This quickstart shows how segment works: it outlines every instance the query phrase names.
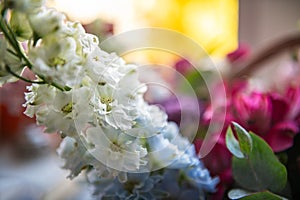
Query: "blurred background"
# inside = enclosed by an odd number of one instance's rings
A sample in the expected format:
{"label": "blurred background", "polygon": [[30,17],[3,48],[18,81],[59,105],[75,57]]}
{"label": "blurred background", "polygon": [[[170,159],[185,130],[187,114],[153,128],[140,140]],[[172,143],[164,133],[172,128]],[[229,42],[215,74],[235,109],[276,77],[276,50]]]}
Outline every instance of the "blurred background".
{"label": "blurred background", "polygon": [[[138,28],[151,27],[165,28],[179,32],[192,39],[205,49],[208,54],[217,64],[220,60],[225,66],[229,54],[242,47],[247,52],[256,52],[287,36],[298,32],[300,27],[300,0],[294,0],[210,0],[88,0],[80,1],[64,0],[48,0],[47,4],[65,13],[70,20],[82,22],[87,31],[98,35],[101,41],[111,36]],[[51,135],[43,134],[43,127],[36,127],[34,119],[28,118],[21,113],[25,110],[22,106],[26,84],[21,82],[7,84],[0,89],[0,200],[31,199],[90,199],[90,193],[81,176],[74,181],[66,180],[67,172],[61,169],[61,161],[57,158],[55,150],[59,144],[60,138],[55,133]],[[126,56],[127,61],[141,63],[150,62],[175,67],[180,58],[170,53],[142,50]],[[288,55],[284,54],[278,58],[284,63]],[[168,74],[163,74],[168,82]]]}

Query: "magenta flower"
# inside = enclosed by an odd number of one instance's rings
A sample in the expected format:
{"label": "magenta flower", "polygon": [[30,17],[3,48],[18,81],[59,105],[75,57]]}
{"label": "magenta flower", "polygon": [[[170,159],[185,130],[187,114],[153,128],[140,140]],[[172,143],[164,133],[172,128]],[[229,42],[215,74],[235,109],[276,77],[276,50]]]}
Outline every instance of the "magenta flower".
{"label": "magenta flower", "polygon": [[271,120],[272,111],[272,107],[270,99],[268,95],[256,92],[254,92],[247,94],[240,92],[233,97],[232,102],[232,106],[228,112],[232,112],[233,120],[238,122],[244,127],[256,133],[265,134],[268,130],[270,126]]}
{"label": "magenta flower", "polygon": [[180,59],[182,60],[177,61],[174,66],[177,71],[184,75],[185,75],[189,72],[193,70],[193,66],[192,65],[189,61],[185,59]]}
{"label": "magenta flower", "polygon": [[232,106],[229,112],[232,112],[233,120],[238,122],[248,130],[260,135],[271,147],[273,151],[277,152],[285,150],[293,145],[293,138],[299,131],[300,98],[300,93],[299,88],[289,88],[284,95],[282,95],[276,92],[270,93],[261,93],[253,91],[249,94],[239,93],[236,96],[232,97]]}
{"label": "magenta flower", "polygon": [[[230,188],[233,181],[231,173],[231,158],[232,156],[227,149],[224,141],[226,131],[231,122],[234,121],[240,124],[249,131],[251,131],[262,137],[271,147],[276,152],[282,151],[290,148],[293,144],[293,138],[300,130],[300,88],[288,88],[283,94],[276,92],[264,93],[249,89],[246,81],[236,81],[229,86],[224,82],[227,98],[226,105],[219,105],[227,108],[227,111],[223,129],[221,130],[221,134],[216,144],[210,153],[202,159],[205,166],[209,169],[212,174],[217,174],[220,178],[220,182],[218,186],[218,193],[213,196],[213,199],[221,199],[226,189]],[[217,122],[211,122],[211,116],[213,109],[209,104],[202,116],[202,126],[206,126],[210,123],[219,123]],[[195,145],[199,150],[201,145],[201,140],[196,140]],[[218,87],[213,91],[218,92]]]}
{"label": "magenta flower", "polygon": [[299,132],[299,125],[296,123],[292,121],[284,121],[286,122],[277,123],[269,132],[265,139],[275,152],[277,152],[282,151],[287,149],[293,145],[293,139],[295,135]]}
{"label": "magenta flower", "polygon": [[250,53],[250,49],[248,45],[244,44],[239,44],[238,48],[234,51],[228,54],[227,53],[227,58],[231,64],[232,63],[233,63],[237,61],[243,61],[247,60],[248,56],[249,58]]}

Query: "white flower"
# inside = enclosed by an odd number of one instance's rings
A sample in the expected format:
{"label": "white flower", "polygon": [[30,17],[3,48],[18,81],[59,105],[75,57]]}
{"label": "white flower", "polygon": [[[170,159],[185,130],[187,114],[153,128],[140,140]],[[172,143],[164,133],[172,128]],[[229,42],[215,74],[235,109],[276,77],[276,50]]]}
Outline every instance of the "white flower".
{"label": "white flower", "polygon": [[122,105],[119,105],[112,109],[112,110],[110,114],[105,115],[105,122],[106,122],[111,126],[117,129],[126,130],[130,129],[135,123],[134,121],[137,116],[135,110],[133,109],[131,109]]}
{"label": "white flower", "polygon": [[86,59],[87,56],[97,48],[98,48],[99,42],[98,37],[96,36],[85,32],[85,30],[81,24],[77,22],[73,22],[67,21],[60,31],[62,35],[67,36],[71,36],[75,40],[77,48],[76,51],[77,55],[78,55],[83,58]]}
{"label": "white flower", "polygon": [[38,85],[34,84],[28,88],[29,92],[25,94],[26,103],[23,105],[27,107],[26,108],[25,114],[31,117],[36,116],[37,124],[46,126],[45,132],[51,133],[59,131],[65,135],[73,136],[78,134],[78,129],[85,127],[87,123],[93,123],[94,119],[93,112],[92,113],[93,108],[86,105],[89,100],[89,97],[91,93],[89,89],[85,87],[81,87],[81,88],[63,92],[53,87],[44,85]]}
{"label": "white flower", "polygon": [[59,31],[64,25],[65,15],[59,12],[54,9],[44,8],[46,7],[41,7],[37,12],[33,12],[28,15],[29,21],[33,30],[37,36],[42,38],[52,33]]}
{"label": "white flower", "polygon": [[[30,39],[27,53],[33,65],[31,70],[37,74],[37,79],[45,81],[45,85],[32,84],[25,95],[26,114],[31,117],[36,117],[37,124],[45,126],[45,132],[59,132],[63,139],[58,151],[59,155],[65,160],[63,167],[71,170],[70,179],[76,176],[85,168],[94,168],[99,176],[106,182],[118,184],[104,184],[103,197],[111,197],[115,196],[121,198],[147,198],[156,199],[165,194],[160,191],[156,191],[155,185],[160,179],[157,175],[152,176],[149,172],[161,168],[184,169],[181,173],[185,173],[191,183],[201,189],[210,178],[208,172],[202,170],[202,164],[196,156],[194,148],[189,141],[180,135],[178,127],[173,123],[168,123],[166,114],[158,106],[150,105],[144,101],[143,96],[147,88],[138,79],[137,66],[126,64],[124,60],[113,53],[107,53],[98,47],[99,42],[96,36],[86,33],[81,24],[66,21],[65,16],[55,10],[42,7],[42,0],[4,0],[4,8],[9,8],[25,17],[14,16],[10,18],[16,21],[17,26],[22,23],[21,18],[26,19],[30,26],[29,35],[22,39]],[[21,49],[6,50],[11,47],[0,37],[0,75],[1,81],[6,81],[11,77],[9,69],[18,74],[28,62],[20,53]]]}
{"label": "white flower", "polygon": [[149,148],[149,152],[148,157],[150,161],[152,169],[158,169],[164,167],[174,169],[180,169],[195,165],[200,161],[196,156],[195,152],[194,147],[186,138],[182,137],[179,133],[179,129],[175,123],[172,122],[167,124],[161,132],[160,134],[154,135],[151,137],[147,138],[147,143]]}
{"label": "white flower", "polygon": [[45,132],[52,133],[57,131],[70,132],[75,132],[71,128],[72,124],[72,96],[71,92],[63,92],[51,87],[44,85],[34,85],[27,88],[31,91],[25,94],[26,103],[23,105],[27,106],[25,113],[29,116],[33,117],[35,114],[38,125],[45,125],[46,127]]}
{"label": "white flower", "polygon": [[147,156],[148,160],[149,159],[151,170],[155,170],[166,167],[172,164],[178,157],[182,152],[179,151],[176,145],[174,145],[168,140],[164,138],[162,134],[158,134],[153,136],[149,138],[147,138],[147,143],[149,148],[149,152]]}
{"label": "white flower", "polygon": [[46,130],[45,131],[50,133],[58,131],[62,132],[65,134],[75,133],[74,127],[73,112],[72,92],[65,92],[57,91],[55,97],[51,103],[52,104],[44,105],[37,111],[36,115],[37,121],[38,123],[46,126]]}
{"label": "white flower", "polygon": [[83,70],[81,65],[84,61],[83,58],[77,55],[77,45],[76,41],[73,37],[60,34],[52,34],[44,38],[40,46],[31,50],[29,55],[33,62],[34,66],[32,70],[38,74],[43,76],[50,83],[54,82],[60,84],[64,86],[66,85],[71,87],[80,84],[81,80],[83,76]]}
{"label": "white flower", "polygon": [[[119,128],[123,130],[130,129],[134,124],[134,120],[137,116],[136,111],[132,106],[132,105],[125,106],[119,103],[120,95],[118,99],[117,100],[115,95],[116,89],[112,85],[106,84],[107,85],[97,87],[98,90],[95,91],[93,97],[91,101],[94,107],[94,111],[99,114],[99,119],[115,128]],[[129,99],[129,97],[124,96],[123,98],[125,99]]]}
{"label": "white flower", "polygon": [[128,131],[128,135],[129,134],[136,137],[142,137],[147,138],[157,134],[160,134],[167,125],[167,116],[158,106],[146,104],[142,98],[142,100],[138,102],[137,106],[135,107],[138,113],[137,114],[138,116],[135,121],[136,122],[134,126],[131,130]]}
{"label": "white flower", "polygon": [[93,149],[90,149],[90,153],[101,162],[105,165],[111,168],[115,169],[119,171],[135,172],[147,163],[142,159],[146,156],[147,152],[146,148],[142,146],[136,138],[127,135],[120,131],[110,127],[90,127],[86,132],[87,141],[95,146]]}
{"label": "white flower", "polygon": [[130,69],[127,70],[129,70],[126,74],[119,82],[115,92],[114,93],[115,98],[118,100],[118,103],[127,106],[134,106],[136,110],[136,108],[137,104],[142,100],[143,100],[143,96],[147,89],[146,85],[142,83],[138,80],[138,74],[136,70],[133,68],[137,66],[134,66],[130,65]]}
{"label": "white flower", "polygon": [[73,178],[77,176],[81,171],[84,168],[88,166],[92,161],[93,163],[93,157],[86,151],[86,147],[80,141],[80,140],[69,137],[65,137],[61,143],[57,151],[60,157],[64,159],[64,163],[63,167],[70,170],[71,171],[68,177],[72,179]]}
{"label": "white flower", "polygon": [[26,109],[24,113],[28,116],[31,117],[33,117],[42,105],[45,105],[53,101],[54,97],[55,97],[56,89],[47,85],[43,85],[33,84],[31,86],[27,86],[28,92],[25,93],[25,98],[26,102],[22,105],[27,108]]}
{"label": "white flower", "polygon": [[128,71],[114,86],[110,83],[102,83],[98,84],[94,83],[95,90],[93,98],[92,97],[91,102],[95,109],[94,111],[99,114],[99,120],[103,120],[105,124],[106,123],[117,129],[119,128],[122,130],[128,130],[132,128],[132,126],[136,124],[134,120],[138,117],[137,108],[138,101],[141,101],[142,95],[146,90],[145,85],[140,83],[137,78],[137,75],[135,71]]}
{"label": "white flower", "polygon": [[113,63],[119,60],[119,58],[113,57],[109,54],[103,51],[99,48],[95,48],[90,54],[88,54],[86,63],[85,64],[85,68],[87,69],[87,73],[90,78],[95,82],[101,84],[107,84],[116,85],[124,75],[124,74],[120,72],[120,66],[117,66]]}

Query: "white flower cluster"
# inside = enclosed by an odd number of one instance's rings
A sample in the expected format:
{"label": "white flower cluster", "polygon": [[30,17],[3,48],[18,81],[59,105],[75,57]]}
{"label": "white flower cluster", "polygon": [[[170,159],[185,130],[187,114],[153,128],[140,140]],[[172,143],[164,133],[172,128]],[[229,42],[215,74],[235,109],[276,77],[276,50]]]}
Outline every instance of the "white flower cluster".
{"label": "white flower cluster", "polygon": [[[196,156],[189,141],[181,136],[177,126],[173,123],[167,122],[167,115],[156,106],[147,104],[142,97],[146,90],[146,86],[139,82],[135,65],[126,64],[124,60],[113,53],[109,54],[98,47],[98,40],[96,36],[86,33],[81,24],[67,21],[64,15],[54,10],[42,6],[42,1],[34,0],[7,0],[6,3],[16,12],[20,12],[30,24],[32,35],[29,39],[28,56],[32,63],[32,71],[36,73],[38,80],[43,80],[48,84],[33,84],[28,87],[29,92],[25,93],[26,105],[25,114],[31,117],[35,116],[38,124],[46,127],[45,131],[49,133],[58,132],[64,138],[58,151],[61,157],[65,159],[65,167],[71,170],[70,178],[75,177],[82,169],[92,166],[97,172],[100,177],[117,177],[122,181],[127,181],[127,173],[148,172],[161,168],[180,169],[199,165],[199,160]],[[27,9],[32,7],[36,8],[31,12]]]}
{"label": "white flower cluster", "polygon": [[[66,21],[64,15],[54,10],[42,6],[31,12],[23,11],[31,5],[24,5],[32,2],[36,5],[37,1],[24,1],[22,6],[18,5],[17,9],[21,7],[20,12],[24,12],[30,23],[33,32],[38,38],[36,44],[29,47],[28,52],[29,57],[33,64],[32,70],[49,83],[55,83],[71,89],[62,91],[50,85],[31,84],[28,88],[29,92],[25,94],[26,102],[26,114],[31,117],[35,116],[38,124],[46,127],[46,133],[59,132],[65,138],[59,151],[69,164],[68,159],[80,161],[80,169],[92,164],[102,175],[104,170],[115,176],[122,172],[143,172],[168,166],[175,162],[182,167],[185,163],[187,167],[191,162],[178,158],[184,157],[185,151],[190,145],[188,141],[180,136],[176,125],[167,122],[167,115],[156,106],[147,104],[143,99],[143,95],[146,90],[146,86],[138,81],[136,66],[126,64],[124,60],[114,54],[109,54],[99,48],[97,37],[86,33],[81,24]],[[71,173],[71,177],[81,170],[76,168]],[[95,161],[90,161],[92,156]]]}

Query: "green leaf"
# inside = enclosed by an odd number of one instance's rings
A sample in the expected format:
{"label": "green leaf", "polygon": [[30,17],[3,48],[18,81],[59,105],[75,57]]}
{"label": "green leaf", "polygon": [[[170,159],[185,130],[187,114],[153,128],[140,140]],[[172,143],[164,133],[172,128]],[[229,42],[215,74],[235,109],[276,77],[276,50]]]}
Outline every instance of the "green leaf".
{"label": "green leaf", "polygon": [[282,197],[268,191],[266,191],[262,192],[254,193],[248,196],[241,198],[243,200],[259,200],[257,199],[262,200],[282,200],[286,199],[287,200],[286,198]]}
{"label": "green leaf", "polygon": [[250,153],[252,149],[252,140],[249,133],[242,127],[238,124],[236,122],[232,122],[236,131],[238,137],[239,143],[240,148],[243,154],[247,157]]}
{"label": "green leaf", "polygon": [[252,194],[251,192],[241,189],[233,189],[228,192],[228,197],[231,199],[240,199],[246,196],[248,196]]}
{"label": "green leaf", "polygon": [[252,140],[249,133],[243,128],[238,124],[234,122],[232,122],[234,126],[235,130],[237,134],[238,140],[235,137],[231,128],[230,126],[227,130],[226,137],[226,143],[227,147],[231,153],[235,156],[239,158],[243,158],[248,157],[248,156],[252,149]]}
{"label": "green leaf", "polygon": [[269,190],[273,192],[279,192],[283,189],[286,184],[287,178],[287,174],[285,166],[281,164],[277,158],[274,154],[272,150],[265,141],[258,136],[252,133],[250,133],[252,140],[252,149],[249,154],[247,158],[241,158],[233,157],[232,164],[233,175],[236,181],[243,187],[250,190],[255,191]]}
{"label": "green leaf", "polygon": [[255,192],[251,192],[241,189],[233,189],[229,191],[228,195],[229,199],[234,199],[251,200],[258,200],[256,199],[263,200],[278,200],[287,199],[285,198],[280,196],[273,193],[269,191]]}
{"label": "green leaf", "polygon": [[242,152],[240,148],[238,140],[235,138],[233,133],[231,127],[228,127],[226,134],[226,145],[229,151],[235,156],[239,158],[244,158],[244,154]]}

